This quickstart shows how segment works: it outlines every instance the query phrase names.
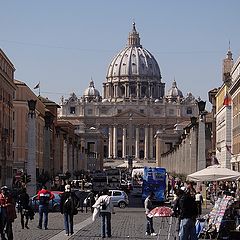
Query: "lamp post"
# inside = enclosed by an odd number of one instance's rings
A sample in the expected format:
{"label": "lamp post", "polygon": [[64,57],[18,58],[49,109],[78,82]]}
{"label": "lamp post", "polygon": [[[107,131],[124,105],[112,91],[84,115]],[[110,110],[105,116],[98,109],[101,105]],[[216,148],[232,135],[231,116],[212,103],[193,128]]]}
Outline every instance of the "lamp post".
{"label": "lamp post", "polygon": [[128,167],[129,171],[131,171],[133,166],[133,162],[132,149],[132,113],[130,113],[129,116],[129,145],[128,160]]}
{"label": "lamp post", "polygon": [[205,141],[205,111],[206,101],[199,100],[197,103],[199,112],[199,116],[198,133],[198,148],[197,167],[197,171],[201,170],[205,168],[206,168],[206,157],[205,150],[206,146]]}
{"label": "lamp post", "polygon": [[30,181],[27,185],[27,188],[29,195],[34,195],[36,192],[36,115],[35,111],[36,105],[37,100],[29,100],[28,103],[29,110],[28,117],[28,151],[27,170],[27,174],[31,175],[31,183]]}
{"label": "lamp post", "polygon": [[51,168],[53,165],[51,164],[53,164],[51,160],[52,160],[50,156],[51,156],[51,127],[53,123],[54,118],[50,111],[47,111],[45,114],[44,118],[45,122],[44,135],[44,143],[43,160],[43,167],[44,171],[49,173],[52,174],[54,173],[52,171],[51,173]]}

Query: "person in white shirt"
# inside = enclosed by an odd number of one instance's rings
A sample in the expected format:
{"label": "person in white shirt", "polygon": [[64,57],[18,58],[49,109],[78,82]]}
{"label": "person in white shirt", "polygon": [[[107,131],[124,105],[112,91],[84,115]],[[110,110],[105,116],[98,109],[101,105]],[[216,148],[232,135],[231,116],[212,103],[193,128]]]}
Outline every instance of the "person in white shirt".
{"label": "person in white shirt", "polygon": [[153,224],[153,217],[149,217],[148,215],[153,208],[154,208],[153,205],[152,200],[153,200],[155,196],[154,192],[151,192],[147,198],[146,198],[144,202],[145,212],[147,220],[147,224],[146,235],[156,236],[157,235],[154,231]]}
{"label": "person in white shirt", "polygon": [[109,196],[109,192],[106,188],[102,191],[102,195],[98,198],[93,206],[93,208],[95,208],[99,210],[101,218],[101,234],[102,238],[104,238],[106,237],[106,233],[109,238],[112,236],[111,231],[111,213],[115,214],[111,197]]}
{"label": "person in white shirt", "polygon": [[198,215],[199,217],[202,213],[202,208],[203,198],[201,193],[199,192],[201,191],[197,191],[197,193],[195,195],[195,200],[197,205]]}

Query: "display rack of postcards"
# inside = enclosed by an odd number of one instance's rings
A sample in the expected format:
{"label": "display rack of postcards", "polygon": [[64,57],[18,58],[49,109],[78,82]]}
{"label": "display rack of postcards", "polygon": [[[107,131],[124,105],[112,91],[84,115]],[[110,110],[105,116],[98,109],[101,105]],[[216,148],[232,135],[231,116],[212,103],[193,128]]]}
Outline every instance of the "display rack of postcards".
{"label": "display rack of postcards", "polygon": [[232,197],[230,196],[225,196],[222,198],[218,198],[212,210],[209,215],[209,220],[208,225],[214,225],[216,229],[217,232],[219,232],[220,227],[226,210],[229,204],[232,199]]}

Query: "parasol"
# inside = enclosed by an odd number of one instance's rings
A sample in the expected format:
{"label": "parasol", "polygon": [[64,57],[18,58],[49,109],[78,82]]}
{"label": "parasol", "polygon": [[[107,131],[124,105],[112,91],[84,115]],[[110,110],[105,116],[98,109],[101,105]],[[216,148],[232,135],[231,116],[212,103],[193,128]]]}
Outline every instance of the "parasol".
{"label": "parasol", "polygon": [[168,207],[163,206],[161,207],[157,207],[151,210],[147,216],[151,218],[152,217],[171,217],[173,213],[173,210],[172,209]]}

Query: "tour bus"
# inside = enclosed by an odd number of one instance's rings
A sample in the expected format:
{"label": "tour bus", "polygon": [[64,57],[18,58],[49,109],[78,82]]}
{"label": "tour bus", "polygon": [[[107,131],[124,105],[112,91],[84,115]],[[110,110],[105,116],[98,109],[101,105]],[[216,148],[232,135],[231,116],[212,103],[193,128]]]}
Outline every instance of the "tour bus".
{"label": "tour bus", "polygon": [[103,189],[107,189],[107,176],[106,172],[102,171],[95,171],[97,172],[93,173],[92,178],[92,187],[93,191],[97,193],[97,192],[101,192]]}
{"label": "tour bus", "polygon": [[152,167],[144,167],[143,179],[142,192],[142,200],[144,201],[146,198],[150,193],[150,192],[154,192],[155,196],[155,197],[154,201],[159,202],[164,202],[166,199],[167,179],[166,169],[164,168],[156,167],[150,168]]}
{"label": "tour bus", "polygon": [[140,197],[142,196],[142,192],[143,178],[144,168],[135,168],[137,169],[133,169],[132,172],[131,180],[132,182],[132,190],[131,194],[134,196],[138,196]]}
{"label": "tour bus", "polygon": [[107,177],[107,183],[108,189],[120,189],[121,177],[121,173],[119,169],[107,169],[105,170]]}

